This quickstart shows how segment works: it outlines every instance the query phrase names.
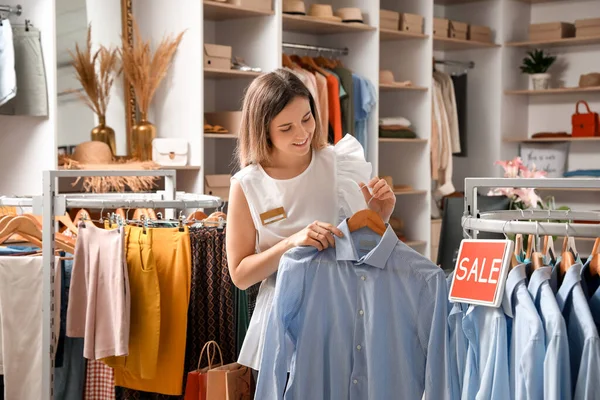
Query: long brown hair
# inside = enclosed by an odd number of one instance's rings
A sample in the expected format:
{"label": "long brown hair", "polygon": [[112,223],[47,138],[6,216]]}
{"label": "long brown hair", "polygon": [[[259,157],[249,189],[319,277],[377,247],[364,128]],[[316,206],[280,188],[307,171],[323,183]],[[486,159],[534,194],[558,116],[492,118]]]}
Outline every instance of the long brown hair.
{"label": "long brown hair", "polygon": [[269,127],[271,122],[294,97],[300,96],[308,99],[313,117],[315,121],[315,130],[311,144],[313,149],[321,149],[327,145],[326,133],[322,132],[319,122],[318,110],[316,109],[314,100],[309,90],[293,72],[285,69],[278,69],[272,72],[257,77],[249,86],[246,92],[243,104],[241,123],[237,148],[237,155],[239,163],[242,168],[248,165],[263,163],[269,160],[272,148],[272,144],[269,135]]}

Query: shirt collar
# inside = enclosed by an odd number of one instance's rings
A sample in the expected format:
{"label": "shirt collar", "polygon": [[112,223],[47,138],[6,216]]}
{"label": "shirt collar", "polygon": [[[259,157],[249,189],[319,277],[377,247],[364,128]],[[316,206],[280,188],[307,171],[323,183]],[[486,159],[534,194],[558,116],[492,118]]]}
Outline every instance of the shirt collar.
{"label": "shirt collar", "polygon": [[552,272],[552,268],[548,266],[543,266],[533,271],[530,278],[528,286],[528,290],[530,293],[533,299],[536,299],[540,288],[544,282],[546,282],[550,280]]}
{"label": "shirt collar", "polygon": [[343,232],[343,237],[335,237],[336,257],[337,261],[349,261],[367,264],[381,269],[385,268],[386,263],[399,240],[397,236],[389,224],[387,224],[387,228],[377,245],[367,254],[363,257],[359,258],[346,219],[345,219],[337,226]]}
{"label": "shirt collar", "polygon": [[565,274],[563,281],[558,291],[556,296],[559,307],[562,312],[569,296],[575,286],[580,283],[581,279],[581,271],[582,265],[579,263],[575,263],[569,267]]}
{"label": "shirt collar", "polygon": [[503,307],[504,311],[509,317],[513,318],[513,295],[516,289],[518,284],[526,280],[526,264],[522,263],[513,268],[509,273],[506,281],[505,288],[505,295],[503,299]]}

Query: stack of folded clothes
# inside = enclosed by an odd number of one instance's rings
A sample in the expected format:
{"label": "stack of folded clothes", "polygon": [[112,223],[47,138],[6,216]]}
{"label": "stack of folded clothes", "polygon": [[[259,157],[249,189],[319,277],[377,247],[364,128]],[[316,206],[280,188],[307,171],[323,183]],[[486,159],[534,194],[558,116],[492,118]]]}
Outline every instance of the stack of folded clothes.
{"label": "stack of folded clothes", "polygon": [[386,138],[397,138],[412,139],[417,138],[417,136],[411,127],[411,122],[403,117],[388,117],[384,118],[379,118],[379,137]]}

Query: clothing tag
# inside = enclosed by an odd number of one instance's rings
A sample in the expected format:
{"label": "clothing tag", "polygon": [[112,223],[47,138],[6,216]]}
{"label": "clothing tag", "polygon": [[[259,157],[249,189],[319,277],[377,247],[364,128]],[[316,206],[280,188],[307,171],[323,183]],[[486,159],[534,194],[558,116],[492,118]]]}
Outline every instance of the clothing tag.
{"label": "clothing tag", "polygon": [[285,211],[283,207],[280,207],[260,214],[260,216],[263,226],[265,226],[273,223],[287,218],[286,212]]}

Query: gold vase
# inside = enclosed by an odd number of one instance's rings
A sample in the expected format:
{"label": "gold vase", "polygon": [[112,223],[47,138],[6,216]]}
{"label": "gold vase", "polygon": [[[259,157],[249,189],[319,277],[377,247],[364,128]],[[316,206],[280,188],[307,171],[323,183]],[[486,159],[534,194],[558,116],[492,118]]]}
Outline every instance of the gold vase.
{"label": "gold vase", "polygon": [[132,156],[142,161],[148,161],[152,159],[152,142],[156,135],[156,129],[154,125],[146,120],[146,114],[142,114],[140,121],[132,127],[132,140],[131,142]]}
{"label": "gold vase", "polygon": [[101,116],[103,117],[99,117],[99,125],[93,128],[91,132],[91,141],[98,141],[106,143],[110,148],[113,156],[116,155],[116,148],[115,133],[113,129],[105,124],[105,117]]}

